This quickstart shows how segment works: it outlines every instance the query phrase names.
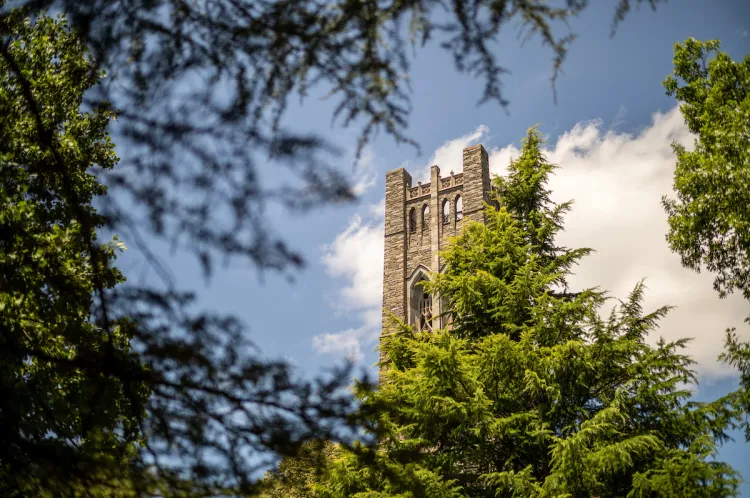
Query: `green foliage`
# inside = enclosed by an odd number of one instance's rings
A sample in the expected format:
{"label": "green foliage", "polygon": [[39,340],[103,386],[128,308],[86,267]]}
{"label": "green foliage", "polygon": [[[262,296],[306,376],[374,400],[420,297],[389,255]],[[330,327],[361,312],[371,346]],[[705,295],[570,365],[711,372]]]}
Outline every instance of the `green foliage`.
{"label": "green foliage", "polygon": [[[519,158],[509,165],[510,175],[506,178],[496,178],[496,184],[501,210],[488,209],[486,213],[486,225],[468,225],[461,236],[453,241],[452,249],[441,255],[450,271],[433,276],[433,281],[426,284],[426,289],[449,297],[453,314],[456,318],[454,334],[480,336],[503,332],[517,338],[521,330],[518,324],[525,323],[534,310],[528,306],[531,296],[544,294],[545,308],[556,313],[557,305],[579,306],[578,301],[568,302],[574,296],[567,292],[566,275],[569,268],[580,258],[591,252],[586,248],[571,250],[556,248],[553,235],[562,228],[562,218],[572,203],[553,205],[545,184],[554,167],[546,162],[541,150],[541,136],[531,132],[526,138]],[[549,328],[557,327],[558,321],[552,321]],[[551,288],[556,288],[551,292],[544,292]]]}
{"label": "green foliage", "polygon": [[677,198],[664,198],[663,203],[669,217],[668,241],[672,250],[680,254],[683,265],[696,271],[704,268],[716,274],[714,288],[723,297],[735,290],[741,291],[746,299],[750,299],[750,210],[746,209],[750,202],[750,54],[737,63],[719,49],[720,45],[718,40],[703,42],[691,38],[674,46],[674,71],[664,82],[667,94],[676,98],[689,130],[697,136],[692,152],[678,144],[672,145],[678,159],[673,180]]}
{"label": "green foliage", "polygon": [[106,128],[116,113],[107,105],[87,110],[83,98],[103,78],[76,33],[68,28],[66,21],[10,9],[0,16],[0,141],[0,417],[0,496],[173,496],[178,497],[236,495],[256,490],[253,474],[277,455],[293,455],[305,440],[320,438],[336,440],[356,423],[350,394],[343,391],[350,371],[337,368],[330,377],[298,381],[287,363],[262,360],[242,336],[243,329],[235,319],[195,311],[192,297],[170,286],[164,291],[127,283],[113,264],[117,252],[126,246],[116,238],[103,244],[97,240],[106,218],[93,207],[94,199],[108,192],[96,176],[113,169],[118,160]]}
{"label": "green foliage", "polygon": [[[746,209],[750,202],[750,54],[737,63],[721,50],[719,40],[702,42],[691,38],[674,46],[674,72],[663,81],[667,94],[676,98],[689,129],[696,137],[692,151],[679,144],[672,145],[677,158],[674,180],[675,198],[663,197],[663,204],[668,215],[669,229],[667,239],[672,250],[680,254],[683,265],[698,272],[704,269],[715,274],[714,288],[722,298],[737,290],[750,301],[750,210]],[[727,331],[726,350],[720,358],[740,371],[742,388],[735,394],[746,415],[750,413],[750,344],[741,342],[733,329]],[[746,417],[744,423],[746,438],[750,442],[750,427]]]}
{"label": "green foliage", "polygon": [[330,442],[314,440],[303,444],[298,453],[294,456],[283,459],[276,470],[267,472],[264,478],[260,498],[307,498],[314,490],[317,483],[325,473],[328,462],[332,461],[341,454],[340,448]]}
{"label": "green foliage", "polygon": [[734,395],[736,398],[735,403],[742,409],[743,417],[739,425],[744,428],[746,441],[750,443],[750,342],[746,341],[741,341],[733,329],[726,331],[726,340],[725,351],[720,355],[720,359],[736,369],[740,375],[740,383],[742,387]]}
{"label": "green foliage", "polygon": [[532,128],[526,137],[520,157],[510,165],[508,177],[497,180],[499,209],[486,208],[487,224],[469,223],[445,253],[446,271],[432,276],[429,288],[450,302],[455,329],[419,333],[403,325],[382,344],[388,356],[379,389],[357,388],[362,404],[377,419],[381,445],[376,449],[343,449],[309,490],[309,496],[332,497],[571,497],[586,496],[609,497],[736,496],[739,477],[731,467],[715,460],[715,451],[738,416],[732,396],[709,403],[692,402],[689,387],[695,381],[691,359],[681,352],[688,340],[650,344],[646,340],[670,308],[664,307],[648,313],[641,308],[645,288],[642,282],[607,314],[602,312],[609,298],[597,289],[569,292],[565,278],[588,249],[557,248],[555,238],[569,204],[555,205],[545,185],[554,168],[542,155],[542,137]]}
{"label": "green foliage", "polygon": [[[130,360],[130,326],[125,320],[112,323],[105,329],[89,317],[97,286],[108,290],[124,280],[119,270],[105,263],[95,270],[93,254],[101,261],[113,261],[120,245],[116,239],[100,246],[90,234],[102,221],[93,208],[92,200],[106,191],[89,171],[92,167],[112,168],[118,160],[105,128],[115,114],[106,107],[85,112],[79,110],[84,92],[104,75],[93,70],[84,46],[67,28],[64,20],[41,17],[33,24],[17,12],[2,19],[2,32],[13,31],[0,48],[0,144],[0,396],[3,406],[0,412],[0,493],[4,496],[40,496],[87,490],[93,494],[103,481],[110,485],[124,478],[140,437],[138,418],[144,411],[147,392],[142,384],[132,384],[127,392],[120,383],[74,364],[78,357],[116,358],[138,370],[141,364]],[[61,158],[65,169],[51,172],[44,168]],[[31,93],[37,109],[31,109],[23,93]],[[59,145],[54,150],[44,147],[49,140]]]}

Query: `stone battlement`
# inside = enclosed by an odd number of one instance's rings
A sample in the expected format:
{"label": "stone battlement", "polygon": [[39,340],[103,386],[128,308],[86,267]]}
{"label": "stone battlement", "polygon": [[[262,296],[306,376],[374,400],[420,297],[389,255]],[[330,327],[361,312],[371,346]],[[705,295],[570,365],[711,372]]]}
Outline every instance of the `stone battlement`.
{"label": "stone battlement", "polygon": [[[438,184],[441,190],[448,189],[463,184],[463,172],[455,175],[451,172],[451,176],[440,179]],[[409,193],[408,198],[412,199],[424,196],[430,194],[431,190],[431,184],[423,185],[419,181],[417,187],[409,187]]]}

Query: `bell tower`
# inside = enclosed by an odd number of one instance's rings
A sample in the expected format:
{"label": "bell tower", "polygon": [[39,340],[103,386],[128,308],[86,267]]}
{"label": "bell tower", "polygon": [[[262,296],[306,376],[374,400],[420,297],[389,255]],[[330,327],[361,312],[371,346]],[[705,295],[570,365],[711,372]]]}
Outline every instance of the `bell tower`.
{"label": "bell tower", "polygon": [[383,326],[380,338],[388,334],[391,313],[408,323],[422,329],[440,328],[448,325],[446,318],[442,316],[440,298],[424,292],[420,282],[429,278],[429,272],[442,270],[439,252],[448,242],[448,238],[459,233],[466,219],[484,222],[484,203],[490,201],[491,183],[489,175],[488,154],[482,145],[474,145],[463,150],[463,173],[454,174],[450,169],[451,165],[444,165],[451,173],[442,176],[438,165],[431,166],[430,182],[413,184],[411,176],[403,167],[386,172],[384,268],[383,293]]}

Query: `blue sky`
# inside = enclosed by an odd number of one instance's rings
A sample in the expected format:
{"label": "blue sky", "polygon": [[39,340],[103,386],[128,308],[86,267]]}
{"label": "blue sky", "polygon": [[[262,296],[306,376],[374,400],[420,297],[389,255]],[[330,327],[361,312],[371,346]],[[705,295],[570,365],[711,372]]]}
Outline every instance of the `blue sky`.
{"label": "blue sky", "polygon": [[[500,62],[512,71],[504,79],[505,96],[511,103],[506,111],[492,103],[477,107],[483,83],[456,72],[451,56],[434,43],[417,51],[410,75],[413,107],[408,132],[422,147],[421,157],[410,146],[396,146],[391,138],[382,135],[371,144],[357,171],[345,162],[356,146],[356,132],[329,125],[333,104],[314,95],[288,113],[287,120],[300,130],[318,132],[343,149],[344,165],[363,190],[358,202],[350,205],[324,208],[302,215],[269,208],[268,217],[290,245],[305,256],[307,263],[292,282],[270,273],[261,280],[254,269],[238,263],[216,273],[207,286],[191,256],[162,252],[182,287],[197,290],[204,308],[236,314],[248,324],[250,337],[268,355],[285,358],[312,374],[341,360],[346,354],[355,356],[363,368],[371,368],[377,357],[372,350],[378,333],[382,238],[379,204],[383,200],[384,172],[403,165],[415,176],[431,164],[438,164],[444,172],[460,169],[460,148],[480,142],[490,151],[493,170],[500,173],[530,125],[538,124],[549,140],[549,156],[562,167],[552,185],[562,201],[572,197],[576,202],[564,243],[593,247],[599,252],[583,265],[577,279],[581,285],[601,285],[620,298],[641,278],[646,277],[651,307],[674,303],[679,307],[658,332],[671,339],[687,335],[697,337],[691,351],[698,358],[702,384],[697,397],[711,398],[730,389],[735,381],[715,360],[726,326],[740,326],[749,306],[738,299],[719,301],[711,288],[711,278],[684,270],[664,245],[665,221],[658,200],[669,191],[673,162],[669,142],[690,140],[672,99],[665,95],[660,83],[671,71],[672,45],[689,37],[722,40],[722,49],[738,60],[750,51],[750,3],[745,0],[681,0],[631,13],[612,39],[609,35],[615,1],[598,1],[570,26],[580,37],[574,42],[557,83],[557,105],[549,86],[552,53],[533,40],[521,48],[512,25],[496,44]],[[750,479],[750,463],[743,457],[744,443],[726,446],[720,454]],[[123,259],[123,268],[132,278],[140,268],[132,254]],[[743,486],[744,496],[750,496],[750,485]],[[750,338],[746,325],[741,333]]]}

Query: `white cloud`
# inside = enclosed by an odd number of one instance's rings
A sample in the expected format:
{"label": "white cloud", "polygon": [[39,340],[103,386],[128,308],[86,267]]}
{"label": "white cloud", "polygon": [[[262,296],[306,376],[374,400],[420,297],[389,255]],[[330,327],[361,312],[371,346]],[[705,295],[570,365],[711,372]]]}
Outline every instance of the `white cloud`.
{"label": "white cloud", "polygon": [[355,309],[370,308],[374,306],[380,306],[382,289],[383,255],[383,232],[382,225],[365,223],[359,216],[354,216],[345,231],[338,235],[332,244],[324,248],[324,254],[322,260],[329,273],[345,282],[340,292],[341,300],[341,305]]}
{"label": "white cloud", "polygon": [[361,345],[366,336],[361,329],[349,329],[338,333],[330,333],[317,335],[313,337],[313,347],[320,353],[342,356],[355,363],[360,363],[364,358]]}
{"label": "white cloud", "polygon": [[385,198],[383,197],[379,202],[368,207],[368,213],[371,218],[375,220],[383,220],[385,213]]}
{"label": "white cloud", "polygon": [[371,147],[367,146],[362,151],[360,156],[355,165],[353,192],[356,196],[362,195],[374,185],[376,180],[376,176],[374,164],[375,160],[375,156]]}
{"label": "white cloud", "polygon": [[382,284],[384,255],[382,214],[384,207],[384,200],[368,209],[375,221],[365,223],[360,216],[354,216],[344,231],[336,237],[333,243],[325,247],[322,261],[328,273],[342,283],[342,288],[338,291],[335,305],[358,314],[362,326],[335,333],[329,333],[318,335],[313,338],[313,345],[316,350],[322,353],[344,354],[355,362],[363,359],[362,344],[373,344],[380,333],[382,300]]}
{"label": "white cloud", "polygon": [[[670,145],[674,140],[689,147],[692,139],[677,108],[668,112],[654,114],[651,124],[635,135],[604,129],[601,121],[580,123],[558,137],[554,145],[546,151],[548,160],[561,166],[549,183],[556,201],[575,200],[573,208],[566,218],[565,231],[558,237],[561,244],[571,247],[593,247],[597,252],[582,261],[571,282],[578,287],[597,286],[610,292],[612,296],[624,299],[639,279],[646,278],[645,310],[652,310],[665,304],[677,306],[663,321],[653,340],[662,334],[668,341],[687,336],[695,338],[687,350],[699,363],[697,369],[704,377],[717,378],[730,372],[715,360],[722,349],[724,328],[735,326],[744,337],[750,338],[750,330],[742,322],[748,311],[747,303],[738,295],[721,300],[713,290],[711,274],[697,274],[682,267],[678,256],[670,252],[665,240],[667,229],[666,216],[660,204],[661,196],[670,193],[675,160]],[[362,325],[339,333],[316,336],[313,343],[318,351],[346,355],[361,359],[363,344],[374,345],[380,330],[383,255],[382,202],[376,209],[370,205],[371,222],[356,217],[326,250],[323,260],[330,274],[344,282],[336,304],[359,312]],[[488,139],[489,128],[481,126],[471,133],[445,143],[435,151],[429,164],[438,164],[446,174],[451,168],[457,173],[462,170],[462,148]],[[520,143],[489,149],[492,173],[503,174],[511,158],[517,156]]]}

